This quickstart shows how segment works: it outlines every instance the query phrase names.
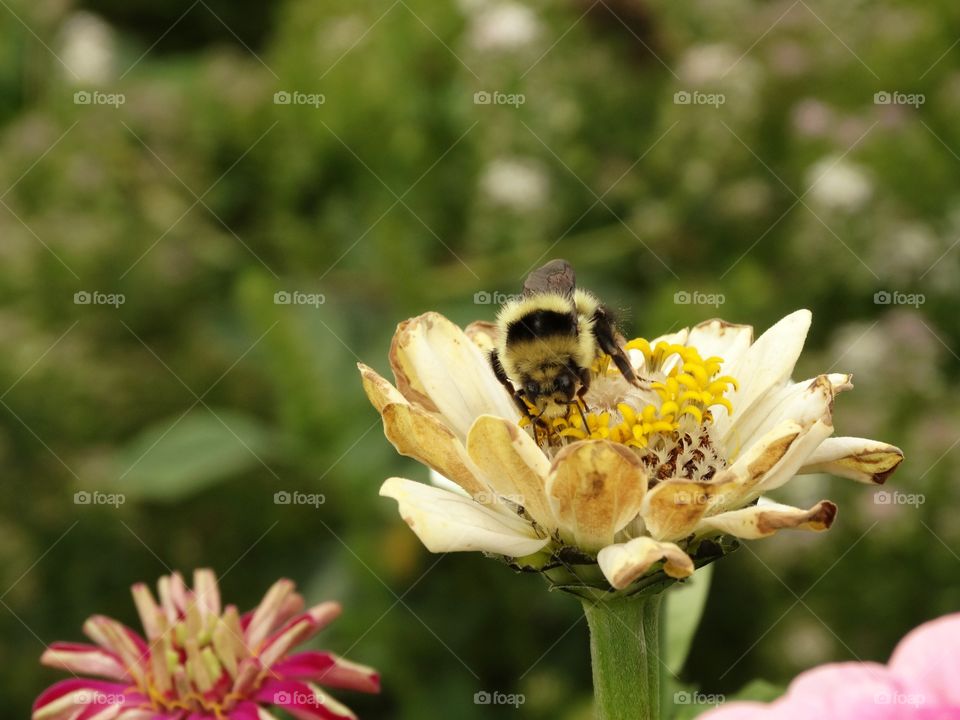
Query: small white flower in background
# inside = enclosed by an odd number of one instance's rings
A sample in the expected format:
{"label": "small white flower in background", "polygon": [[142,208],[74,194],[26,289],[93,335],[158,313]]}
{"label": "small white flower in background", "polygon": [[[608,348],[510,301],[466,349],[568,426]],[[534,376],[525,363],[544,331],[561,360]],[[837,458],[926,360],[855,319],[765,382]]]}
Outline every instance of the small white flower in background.
{"label": "small white flower in background", "polygon": [[380,493],[398,501],[400,514],[431,552],[478,551],[502,557],[515,566],[573,573],[568,582],[602,589],[631,589],[690,576],[698,565],[719,557],[734,544],[731,538],[757,539],[787,528],[825,530],[832,524],[838,508],[824,499],[806,510],[760,499],[800,474],[827,473],[869,484],[882,483],[903,460],[900,449],[871,439],[833,437],[832,411],[835,395],[852,387],[850,374],[830,373],[796,383],[789,381],[812,319],[803,309],[784,318],[754,342],[752,327],[714,320],[649,341],[639,338],[625,344],[643,387],[632,386],[611,363],[598,359],[586,400],[587,414],[554,419],[548,435],[537,438],[493,373],[485,353],[493,346],[495,327],[482,321],[462,330],[438,313],[428,313],[399,324],[389,355],[396,386],[360,363],[364,390],[383,418],[385,433],[400,453],[419,460],[445,479],[432,486],[401,478],[389,478]]}
{"label": "small white flower in background", "polygon": [[862,169],[846,160],[831,155],[820,160],[809,169],[806,176],[806,185],[813,201],[823,207],[844,211],[852,211],[860,208],[869,200],[873,192],[873,185]]}
{"label": "small white flower in background", "polygon": [[109,24],[94,14],[82,10],[70,15],[62,28],[60,57],[66,67],[65,74],[69,80],[79,85],[107,83],[114,78],[115,42],[114,32]]}
{"label": "small white flower in background", "polygon": [[521,159],[501,158],[491,161],[484,170],[480,180],[481,191],[495,204],[505,206],[519,211],[535,209],[542,206],[546,202],[548,195],[548,178],[543,168],[537,161]]}
{"label": "small white flower in background", "polygon": [[542,31],[540,20],[532,9],[518,3],[504,2],[479,7],[472,15],[468,32],[470,45],[477,50],[486,51],[514,50],[530,44],[540,36]]}
{"label": "small white flower in background", "polygon": [[741,53],[729,45],[717,43],[691,47],[682,57],[678,65],[678,73],[684,82],[696,85],[713,83],[722,80],[729,70],[738,64],[738,59]]}

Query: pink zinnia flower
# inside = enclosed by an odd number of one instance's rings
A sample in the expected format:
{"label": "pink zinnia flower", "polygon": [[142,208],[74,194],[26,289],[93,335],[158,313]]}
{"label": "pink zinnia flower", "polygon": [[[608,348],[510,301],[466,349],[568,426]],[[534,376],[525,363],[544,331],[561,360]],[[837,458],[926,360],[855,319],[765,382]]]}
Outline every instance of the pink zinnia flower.
{"label": "pink zinnia flower", "polygon": [[300,720],[334,720],[357,717],[316,685],[378,693],[380,676],[371,668],[349,662],[330,653],[315,651],[288,654],[335,619],[342,609],[337,602],[325,602],[305,610],[303,600],[290,580],[281,579],[272,586],[255,609],[241,616],[232,604],[222,609],[216,575],[209,569],[199,569],[194,573],[194,589],[190,591],[179,572],[159,578],[159,605],[145,583],[133,585],[132,593],[147,639],[112,618],[95,615],[84,624],[84,633],[97,644],[53,643],[43,655],[40,662],[79,675],[94,675],[105,680],[80,678],[61,681],[44,691],[34,704],[32,720],[275,720],[264,706],[278,706]]}
{"label": "pink zinnia flower", "polygon": [[699,716],[701,720],[895,720],[915,719],[930,720],[960,720],[960,612],[926,623],[915,629],[900,641],[887,665],[870,662],[832,663],[804,672],[795,679],[784,696],[773,703],[735,702]]}

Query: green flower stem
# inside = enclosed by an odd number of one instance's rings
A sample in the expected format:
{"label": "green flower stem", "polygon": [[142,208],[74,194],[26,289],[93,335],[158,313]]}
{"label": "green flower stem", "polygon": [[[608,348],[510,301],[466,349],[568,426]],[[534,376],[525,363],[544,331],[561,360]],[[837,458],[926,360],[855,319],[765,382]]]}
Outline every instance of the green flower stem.
{"label": "green flower stem", "polygon": [[661,720],[662,693],[666,690],[661,680],[661,592],[599,601],[583,600],[584,611],[589,625],[596,718],[600,720]]}

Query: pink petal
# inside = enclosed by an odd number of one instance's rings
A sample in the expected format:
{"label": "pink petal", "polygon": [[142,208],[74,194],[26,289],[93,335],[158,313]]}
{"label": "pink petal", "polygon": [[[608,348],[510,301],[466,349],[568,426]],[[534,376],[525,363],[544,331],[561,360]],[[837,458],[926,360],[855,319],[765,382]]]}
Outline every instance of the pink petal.
{"label": "pink petal", "polygon": [[336,708],[323,703],[316,700],[314,690],[306,683],[290,680],[268,680],[261,687],[254,699],[280,707],[299,720],[356,720],[355,715],[341,706]]}
{"label": "pink petal", "polygon": [[226,717],[230,720],[260,720],[259,707],[256,703],[247,701],[238,704],[227,713]]}
{"label": "pink petal", "polygon": [[66,670],[74,674],[83,675],[91,675],[108,678],[114,680],[132,680],[116,654],[96,646],[80,643],[55,642],[48,647],[41,657],[41,663],[49,667]]}
{"label": "pink petal", "polygon": [[783,713],[778,714],[770,705],[758,702],[733,702],[728,704],[724,704],[698,716],[698,720],[773,720],[778,717],[787,720],[792,720],[789,716]]}
{"label": "pink petal", "polygon": [[268,667],[282,658],[288,651],[312,637],[336,618],[341,613],[341,606],[335,602],[327,602],[313,607],[307,612],[291,619],[288,623],[275,633],[266,639],[260,652],[260,658],[264,665]]}
{"label": "pink petal", "polygon": [[955,613],[923,624],[906,635],[897,646],[889,663],[890,671],[912,691],[926,696],[928,704],[960,708],[960,613]]}
{"label": "pink petal", "polygon": [[101,708],[111,704],[120,704],[124,702],[123,697],[129,686],[111,682],[83,679],[69,679],[58,682],[44,691],[33,704],[32,720],[63,720],[75,718],[82,710],[91,705]]}
{"label": "pink petal", "polygon": [[118,656],[123,664],[131,671],[147,661],[149,657],[148,645],[138,634],[126,626],[111,618],[100,615],[91,616],[84,624],[83,630],[86,635],[98,645]]}
{"label": "pink petal", "polygon": [[809,717],[825,717],[856,720],[892,720],[903,716],[903,710],[912,711],[916,707],[896,702],[906,691],[885,666],[877,663],[865,662],[860,663],[848,662],[827,664],[801,674],[791,683],[784,701],[786,705],[806,712]]}
{"label": "pink petal", "polygon": [[331,653],[315,651],[308,651],[291,656],[273,665],[272,670],[282,676],[312,681],[330,687],[339,688],[371,693],[378,693],[380,689],[380,674],[369,667],[350,662]]}

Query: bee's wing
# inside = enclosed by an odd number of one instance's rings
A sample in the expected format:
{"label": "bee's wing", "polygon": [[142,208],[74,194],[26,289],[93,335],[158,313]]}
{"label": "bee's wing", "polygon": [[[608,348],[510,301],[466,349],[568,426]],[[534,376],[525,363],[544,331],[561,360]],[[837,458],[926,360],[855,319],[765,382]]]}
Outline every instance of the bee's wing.
{"label": "bee's wing", "polygon": [[524,283],[524,295],[528,296],[544,292],[554,292],[572,297],[576,286],[574,268],[564,259],[555,259],[529,274]]}

